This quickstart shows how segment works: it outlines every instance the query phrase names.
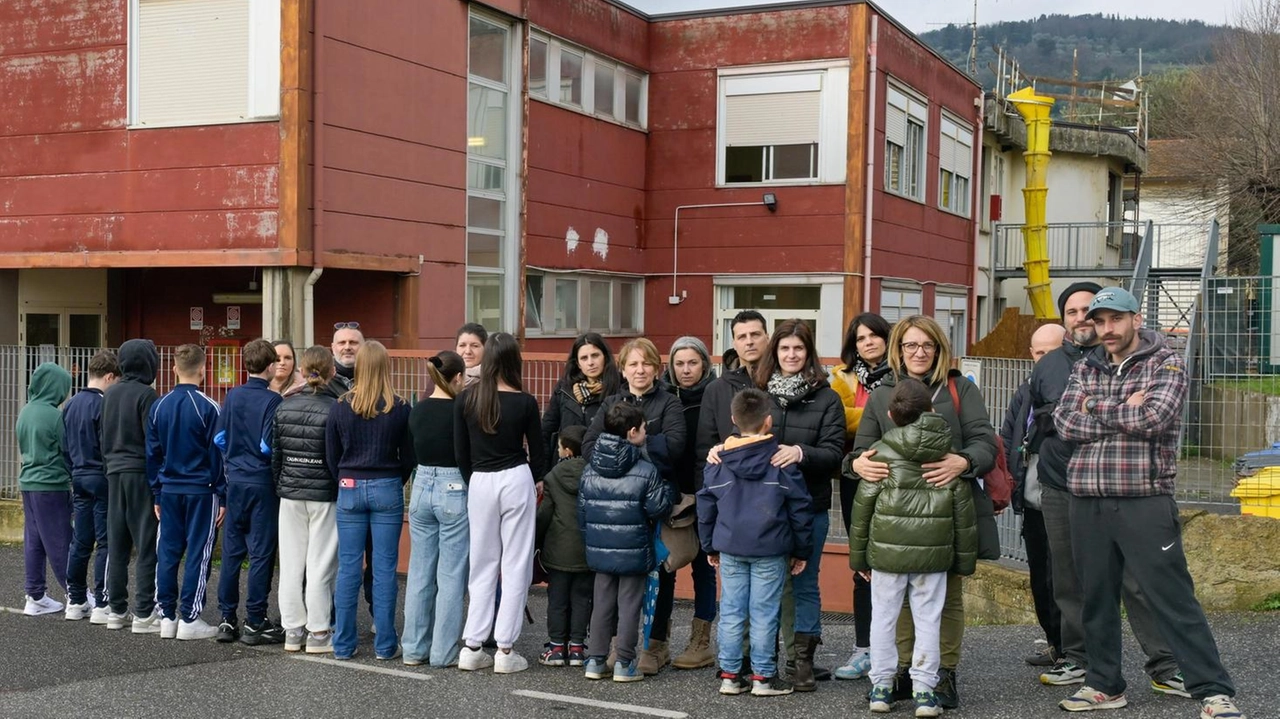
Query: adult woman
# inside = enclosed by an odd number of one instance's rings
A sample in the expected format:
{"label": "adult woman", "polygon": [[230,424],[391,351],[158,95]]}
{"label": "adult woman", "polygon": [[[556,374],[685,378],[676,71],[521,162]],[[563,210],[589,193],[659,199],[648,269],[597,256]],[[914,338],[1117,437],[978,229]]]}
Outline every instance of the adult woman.
{"label": "adult woman", "polygon": [[[568,426],[590,426],[604,398],[617,393],[620,385],[620,376],[608,345],[598,333],[588,332],[579,336],[569,352],[564,373],[552,393],[542,419],[542,434],[546,444],[546,457],[556,457],[555,446],[557,433]],[[548,468],[554,462],[549,460]]]}
{"label": "adult woman", "polygon": [[[668,370],[660,381],[662,388],[677,398],[682,405],[686,431],[698,427],[703,392],[715,376],[705,344],[697,337],[685,336],[677,339],[670,348]],[[690,641],[686,649],[672,661],[673,668],[692,669],[713,666],[716,658],[710,647],[710,631],[717,612],[716,595],[716,573],[707,561],[706,554],[700,550],[691,564],[695,604]],[[660,581],[649,643],[654,665],[665,654],[671,614],[674,606],[675,573],[660,571]],[[687,440],[685,451],[673,459],[673,475],[678,489],[684,495],[692,495],[702,487],[701,475],[696,470],[694,443]],[[651,653],[645,652],[641,658],[643,665]]]}
{"label": "adult woman", "polygon": [[[768,348],[755,368],[753,382],[773,398],[773,433],[781,444],[771,463],[780,467],[797,465],[814,502],[813,551],[802,573],[792,578],[788,584],[792,601],[784,594],[782,610],[782,631],[788,655],[794,660],[793,684],[796,691],[813,691],[816,687],[813,659],[821,639],[819,576],[822,552],[828,531],[833,475],[839,466],[844,444],[845,424],[843,409],[839,396],[830,386],[819,360],[811,328],[803,320],[791,319],[779,324],[772,335]],[[788,637],[789,624],[794,630],[794,638]]]}
{"label": "adult woman", "polygon": [[[850,456],[850,467],[863,481],[880,481],[888,475],[887,465],[876,461],[871,447],[892,425],[886,410],[890,394],[898,379],[910,376],[925,383],[931,389],[934,409],[951,424],[953,451],[938,462],[925,464],[925,481],[942,488],[958,479],[971,482],[979,528],[980,558],[998,559],[998,538],[995,527],[993,505],[976,480],[995,465],[995,434],[978,388],[951,368],[952,354],[946,337],[938,323],[928,316],[916,315],[901,320],[892,330],[888,343],[888,363],[893,370],[872,393],[866,405]],[[955,680],[964,628],[964,615],[960,576],[949,574],[941,627],[941,668],[936,691],[944,708],[955,708],[959,703]],[[898,627],[899,657],[911,657],[913,641],[909,610],[904,608]],[[911,682],[900,673],[899,689],[909,693]]]}
{"label": "adult woman", "polygon": [[328,416],[341,391],[332,381],[335,374],[333,355],[328,348],[316,344],[302,354],[302,370],[306,378],[304,389],[286,398],[276,410],[272,435],[272,469],[276,492],[280,500],[278,529],[280,574],[279,599],[286,651],[297,651],[305,647],[307,653],[328,653],[333,649],[331,626],[334,582],[338,561],[338,540],[336,519],[337,481],[326,465],[325,432]]}
{"label": "adult woman", "polygon": [[[847,331],[841,353],[842,364],[833,369],[831,375],[831,387],[840,395],[846,423],[845,450],[851,449],[868,398],[890,372],[887,357],[887,341],[892,328],[882,317],[873,313],[863,313],[852,320]],[[835,670],[836,679],[858,679],[866,676],[870,669],[870,626],[872,610],[870,584],[861,574],[854,574],[855,647],[846,664]],[[838,480],[842,519],[847,533],[849,528],[853,499],[857,489],[857,482],[842,475]]]}
{"label": "adult woman", "polygon": [[[495,673],[514,673],[528,668],[528,661],[511,649],[519,636],[532,572],[536,506],[534,477],[543,474],[544,457],[537,400],[522,391],[522,359],[516,339],[508,333],[495,333],[487,338],[479,381],[461,394],[455,405],[454,423],[455,459],[468,487],[470,569],[468,583],[470,598],[463,636],[465,645],[457,661],[461,670],[479,670],[493,665]],[[498,651],[492,658],[481,648],[492,627]],[[502,599],[494,621],[499,569],[502,575]]]}
{"label": "adult woman", "polygon": [[408,429],[409,405],[392,390],[390,359],[384,346],[375,340],[363,343],[356,355],[353,389],[339,398],[329,413],[326,429],[327,468],[338,480],[337,520],[339,564],[335,592],[335,630],[333,642],[335,659],[349,659],[357,653],[356,613],[363,572],[366,538],[372,535],[372,613],[378,630],[375,636],[375,658],[388,661],[399,655],[394,615],[398,590],[396,572],[404,506],[403,486],[415,465],[413,449]]}
{"label": "adult woman", "polygon": [[464,387],[470,387],[478,381],[481,371],[481,366],[485,352],[485,346],[489,335],[486,329],[478,323],[466,323],[457,330],[455,350],[462,358],[466,369],[465,374]]}
{"label": "adult woman", "polygon": [[272,390],[286,397],[297,393],[307,388],[308,384],[302,373],[298,371],[295,348],[289,340],[278,340],[273,344],[278,358],[275,367],[275,374],[269,384]]}
{"label": "adult woman", "polygon": [[434,385],[432,394],[415,405],[410,414],[409,425],[418,464],[410,497],[409,522],[411,549],[405,604],[405,620],[402,646],[404,665],[414,666],[428,662],[437,668],[457,664],[469,554],[469,527],[467,509],[467,488],[455,459],[454,440],[455,396],[462,390],[464,362],[456,352],[443,351],[429,359],[427,370]]}

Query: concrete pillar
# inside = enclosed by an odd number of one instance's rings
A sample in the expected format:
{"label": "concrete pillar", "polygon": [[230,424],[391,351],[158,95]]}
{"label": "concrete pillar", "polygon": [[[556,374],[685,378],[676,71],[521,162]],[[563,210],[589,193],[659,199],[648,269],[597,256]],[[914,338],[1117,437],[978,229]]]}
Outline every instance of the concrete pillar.
{"label": "concrete pillar", "polygon": [[263,290],[262,318],[263,336],[269,340],[288,339],[296,344],[299,354],[305,347],[306,335],[303,318],[303,287],[311,268],[302,267],[264,267],[262,271]]}

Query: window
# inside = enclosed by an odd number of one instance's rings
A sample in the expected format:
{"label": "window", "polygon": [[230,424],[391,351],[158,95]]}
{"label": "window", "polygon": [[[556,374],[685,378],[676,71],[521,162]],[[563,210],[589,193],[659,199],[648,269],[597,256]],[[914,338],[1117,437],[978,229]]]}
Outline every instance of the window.
{"label": "window", "polygon": [[847,66],[816,67],[806,64],[798,68],[783,66],[776,72],[746,74],[737,70],[721,70],[719,94],[719,184],[844,182],[845,131],[847,127]]}
{"label": "window", "polygon": [[903,318],[921,313],[921,293],[918,288],[914,289],[891,287],[886,287],[881,290],[880,314],[886,321],[892,324]]}
{"label": "window", "polygon": [[130,0],[129,105],[131,125],[141,127],[217,124],[278,118],[279,114],[280,79],[280,0]]}
{"label": "window", "polygon": [[529,59],[529,92],[532,97],[569,109],[641,129],[645,127],[647,75],[612,60],[602,57],[555,37],[535,32],[530,34]]}
{"label": "window", "polygon": [[939,292],[935,296],[935,308],[934,315],[939,324],[947,335],[952,351],[953,357],[958,357],[963,355],[967,349],[967,312],[968,300],[967,295]]}
{"label": "window", "polygon": [[972,174],[973,153],[972,148],[973,129],[944,113],[941,119],[939,154],[939,207],[950,212],[966,216],[970,215],[970,178]]}
{"label": "window", "polygon": [[924,199],[924,175],[926,151],[925,132],[927,121],[927,104],[919,96],[891,82],[887,91],[886,110],[885,189],[890,192],[921,201]]}
{"label": "window", "polygon": [[[526,329],[532,333],[574,335],[587,331],[595,331],[607,334],[637,334],[641,329],[643,281],[635,277],[599,274],[545,273],[530,269],[526,279]],[[545,291],[554,286],[552,293]]]}

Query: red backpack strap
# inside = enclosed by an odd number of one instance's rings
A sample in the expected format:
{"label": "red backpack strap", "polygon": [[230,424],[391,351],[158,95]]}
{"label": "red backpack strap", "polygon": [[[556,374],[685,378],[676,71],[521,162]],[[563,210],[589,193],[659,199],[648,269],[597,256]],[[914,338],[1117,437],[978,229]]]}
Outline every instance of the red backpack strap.
{"label": "red backpack strap", "polygon": [[963,423],[963,419],[961,416],[961,407],[955,380],[954,378],[948,377],[948,387],[950,395],[953,401],[953,407],[958,419]]}

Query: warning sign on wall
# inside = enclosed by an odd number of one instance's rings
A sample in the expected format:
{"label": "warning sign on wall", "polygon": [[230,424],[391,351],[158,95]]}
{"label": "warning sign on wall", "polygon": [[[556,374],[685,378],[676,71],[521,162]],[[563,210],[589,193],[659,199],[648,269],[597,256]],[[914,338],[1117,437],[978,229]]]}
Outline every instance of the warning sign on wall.
{"label": "warning sign on wall", "polygon": [[241,310],[239,306],[227,306],[226,311],[226,327],[230,330],[239,330],[241,327]]}
{"label": "warning sign on wall", "polygon": [[191,330],[202,330],[204,326],[204,312],[202,307],[191,307],[189,313],[189,322]]}

